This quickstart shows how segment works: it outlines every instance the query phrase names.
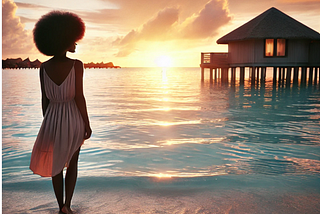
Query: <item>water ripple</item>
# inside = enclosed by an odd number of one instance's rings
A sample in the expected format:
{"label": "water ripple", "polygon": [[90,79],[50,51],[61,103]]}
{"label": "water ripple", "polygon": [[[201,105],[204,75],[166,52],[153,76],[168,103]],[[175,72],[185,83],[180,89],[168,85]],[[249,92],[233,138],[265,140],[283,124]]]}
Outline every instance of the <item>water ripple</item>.
{"label": "water ripple", "polygon": [[[167,71],[165,75],[160,70],[147,68],[125,68],[117,70],[91,69],[86,71],[84,89],[93,131],[92,138],[85,142],[81,150],[79,165],[79,177],[144,176],[162,178],[185,177],[196,177],[249,174],[266,175],[319,175],[320,143],[320,96],[319,91],[311,88],[289,88],[273,87],[272,80],[268,79],[264,87],[251,87],[248,81],[244,86],[226,86],[219,84],[199,81],[199,68],[178,68]],[[35,180],[40,179],[28,169],[31,150],[42,119],[38,70],[3,70],[3,107],[2,140],[3,184]]]}

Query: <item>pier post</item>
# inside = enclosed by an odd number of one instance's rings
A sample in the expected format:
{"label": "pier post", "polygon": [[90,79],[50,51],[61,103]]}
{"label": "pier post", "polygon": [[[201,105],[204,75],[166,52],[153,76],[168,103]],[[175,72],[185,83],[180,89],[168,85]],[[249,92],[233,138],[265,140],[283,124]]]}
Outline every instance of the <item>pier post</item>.
{"label": "pier post", "polygon": [[262,67],[261,74],[261,84],[264,83],[265,83],[266,77],[266,67]]}
{"label": "pier post", "polygon": [[313,67],[309,67],[309,77],[308,84],[311,85],[312,85],[313,75],[313,70],[314,68]]}
{"label": "pier post", "polygon": [[256,81],[257,85],[259,85],[259,81],[261,69],[261,67],[257,67],[256,70]]}
{"label": "pier post", "polygon": [[278,67],[278,73],[279,71],[278,76],[278,80],[279,86],[280,86],[282,79],[282,72],[281,67]]}
{"label": "pier post", "polygon": [[204,81],[204,67],[201,67],[201,81]]}
{"label": "pier post", "polygon": [[221,68],[221,82],[226,83],[228,82],[228,71],[229,73],[228,69],[230,68]]}
{"label": "pier post", "polygon": [[214,77],[216,83],[217,81],[217,69],[218,68],[214,69]]}
{"label": "pier post", "polygon": [[285,67],[282,67],[281,70],[281,77],[282,77],[281,81],[281,85],[284,86],[285,78]]}
{"label": "pier post", "polygon": [[273,67],[273,85],[276,85],[277,81],[277,67]]}
{"label": "pier post", "polygon": [[291,74],[292,68],[291,67],[287,67],[286,83],[287,86],[289,86],[291,85]]}
{"label": "pier post", "polygon": [[210,68],[210,82],[213,82],[213,68]]}
{"label": "pier post", "polygon": [[229,68],[224,69],[226,70],[226,82],[230,81],[229,80]]}
{"label": "pier post", "polygon": [[318,72],[319,68],[315,67],[315,71],[314,80],[314,85],[317,85],[318,83]]}
{"label": "pier post", "polygon": [[251,86],[254,86],[255,84],[255,73],[256,67],[250,67],[251,79]]}
{"label": "pier post", "polygon": [[236,76],[236,69],[237,68],[233,67],[231,69],[231,83],[234,84],[235,84]]}
{"label": "pier post", "polygon": [[293,83],[295,86],[298,82],[298,77],[299,71],[299,67],[294,67]]}
{"label": "pier post", "polygon": [[240,85],[244,85],[245,73],[245,67],[240,67]]}
{"label": "pier post", "polygon": [[300,77],[301,81],[301,84],[299,85],[305,86],[306,84],[306,73],[307,73],[306,69],[307,71],[306,67],[301,67],[301,79]]}

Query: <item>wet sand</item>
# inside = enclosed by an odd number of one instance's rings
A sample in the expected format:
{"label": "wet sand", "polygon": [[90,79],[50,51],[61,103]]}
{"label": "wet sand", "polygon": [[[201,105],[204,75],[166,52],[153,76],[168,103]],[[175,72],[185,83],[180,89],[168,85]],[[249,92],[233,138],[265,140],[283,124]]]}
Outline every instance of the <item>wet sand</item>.
{"label": "wet sand", "polygon": [[[119,189],[101,190],[97,189],[89,191],[87,190],[76,190],[73,201],[72,209],[77,213],[130,214],[137,213],[171,213],[181,213],[185,214],[190,213],[251,213],[320,213],[320,195],[316,193],[302,194],[291,192],[282,193],[254,188],[254,189],[243,191],[238,190],[236,191],[230,190],[222,191],[221,189],[216,191],[212,190],[207,191],[203,190],[199,191],[194,189],[174,190],[167,189],[149,190],[139,190]],[[2,210],[4,214],[9,213],[58,213],[57,205],[53,191],[47,191],[39,193],[32,191],[17,191],[13,192],[7,191],[3,191],[3,208]]]}

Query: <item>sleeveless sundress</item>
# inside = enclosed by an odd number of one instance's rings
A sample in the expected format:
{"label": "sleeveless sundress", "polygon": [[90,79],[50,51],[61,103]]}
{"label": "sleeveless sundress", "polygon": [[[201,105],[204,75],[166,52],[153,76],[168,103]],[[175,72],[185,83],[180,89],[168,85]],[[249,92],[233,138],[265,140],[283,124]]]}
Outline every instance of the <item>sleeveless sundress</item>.
{"label": "sleeveless sundress", "polygon": [[34,174],[37,174],[44,177],[52,177],[60,173],[64,167],[68,167],[70,161],[73,155],[84,142],[85,126],[79,110],[74,100],[75,94],[75,74],[74,63],[66,79],[59,85],[55,84],[46,73],[45,69],[43,69],[43,78],[45,93],[50,102],[45,113],[42,124],[36,139],[31,156],[30,167]]}

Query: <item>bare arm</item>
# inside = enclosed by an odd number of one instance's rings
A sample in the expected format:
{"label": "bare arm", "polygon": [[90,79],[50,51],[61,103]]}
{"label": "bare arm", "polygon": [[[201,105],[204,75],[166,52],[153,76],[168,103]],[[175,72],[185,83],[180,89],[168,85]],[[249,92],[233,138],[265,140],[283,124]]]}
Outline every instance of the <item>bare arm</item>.
{"label": "bare arm", "polygon": [[42,96],[42,110],[43,116],[45,115],[47,108],[50,102],[50,101],[46,96],[44,84],[43,75],[44,70],[43,68],[43,64],[42,66],[41,64],[39,73],[40,77],[41,90]]}
{"label": "bare arm", "polygon": [[83,92],[83,64],[82,62],[77,60],[75,63],[75,74],[76,72],[75,78],[76,84],[75,101],[78,108],[80,112],[82,117],[85,124],[85,134],[84,139],[86,139],[90,138],[92,131],[90,125],[89,119],[87,111],[86,101]]}

